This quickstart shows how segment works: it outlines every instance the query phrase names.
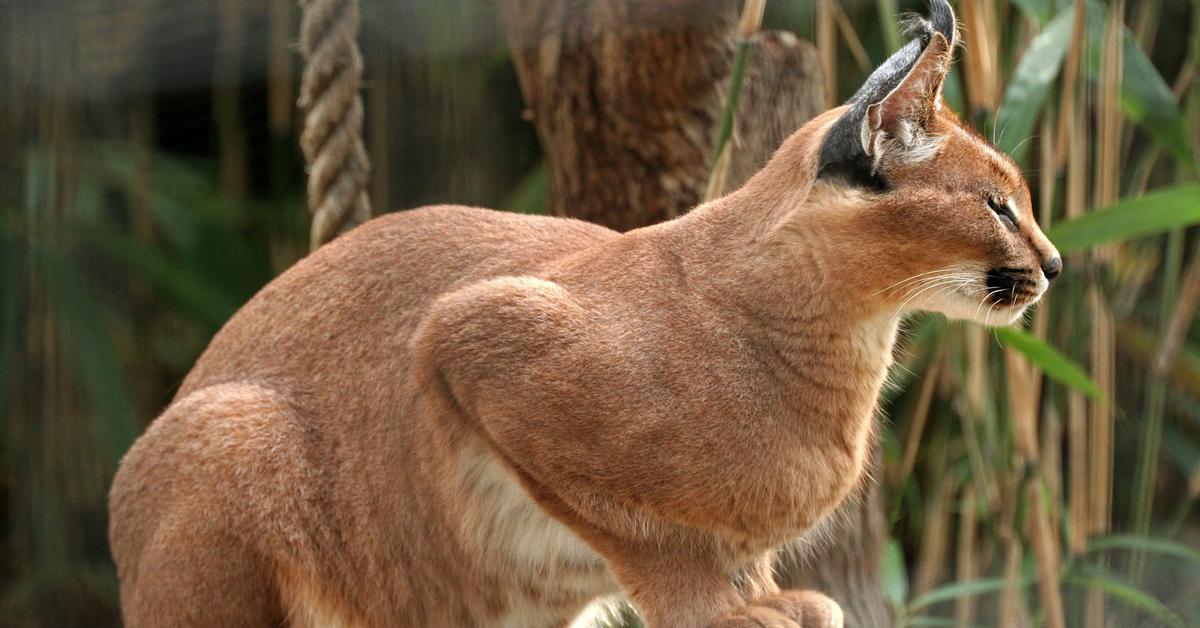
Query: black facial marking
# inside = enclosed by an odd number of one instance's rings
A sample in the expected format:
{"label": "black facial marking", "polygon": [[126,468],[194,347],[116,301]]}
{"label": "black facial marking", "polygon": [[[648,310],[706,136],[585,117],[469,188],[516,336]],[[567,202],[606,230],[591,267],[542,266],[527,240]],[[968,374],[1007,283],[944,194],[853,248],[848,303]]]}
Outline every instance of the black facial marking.
{"label": "black facial marking", "polygon": [[1011,305],[1037,293],[1037,282],[1030,277],[1030,273],[1027,269],[1008,267],[998,267],[988,271],[986,275],[986,284],[990,301],[1002,305]]}
{"label": "black facial marking", "polygon": [[824,165],[818,173],[818,178],[837,179],[851,186],[863,188],[876,193],[884,193],[891,189],[889,182],[879,173],[874,171],[872,162],[865,154],[861,154],[860,158],[836,162]]}

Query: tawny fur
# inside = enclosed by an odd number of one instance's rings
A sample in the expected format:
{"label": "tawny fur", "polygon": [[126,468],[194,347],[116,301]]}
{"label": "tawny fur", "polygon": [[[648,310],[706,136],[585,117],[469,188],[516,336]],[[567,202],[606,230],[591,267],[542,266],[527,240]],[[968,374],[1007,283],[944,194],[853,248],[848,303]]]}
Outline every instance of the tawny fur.
{"label": "tawny fur", "polygon": [[[127,454],[111,491],[112,549],[118,565],[124,616],[128,626],[563,626],[594,598],[620,592],[636,603],[652,626],[840,626],[837,604],[815,592],[780,592],[771,580],[771,552],[826,520],[862,478],[876,398],[887,371],[900,315],[916,307],[998,322],[1012,321],[1046,286],[1004,304],[987,300],[982,274],[991,267],[1021,268],[1036,276],[1054,250],[1034,223],[1027,186],[1016,167],[937,103],[920,125],[937,147],[878,159],[893,189],[878,194],[814,176],[819,142],[845,108],[830,111],[799,130],[744,188],[668,223],[623,234],[575,221],[442,205],[374,219],[307,257],[259,292],[215,337],[169,406]],[[989,195],[1004,195],[1020,213],[1020,230],[1011,234],[986,205]],[[957,274],[957,282],[921,283],[935,271]]]}

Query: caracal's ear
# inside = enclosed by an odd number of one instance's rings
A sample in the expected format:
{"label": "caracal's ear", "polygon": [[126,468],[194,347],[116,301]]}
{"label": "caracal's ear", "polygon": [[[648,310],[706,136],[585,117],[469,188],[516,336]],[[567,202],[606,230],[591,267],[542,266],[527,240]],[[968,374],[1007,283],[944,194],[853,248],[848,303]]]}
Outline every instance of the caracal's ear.
{"label": "caracal's ear", "polygon": [[935,32],[922,54],[905,78],[882,101],[869,105],[861,125],[861,137],[862,147],[867,156],[872,158],[874,170],[886,159],[891,159],[918,162],[933,156],[942,141],[930,132],[930,122],[941,105],[942,89],[949,65],[950,52],[949,43],[943,35]]}
{"label": "caracal's ear", "polygon": [[890,58],[873,73],[851,100],[845,113],[832,127],[822,143],[818,177],[841,177],[850,183],[880,190],[887,190],[886,168],[889,163],[915,163],[934,156],[941,145],[941,138],[931,131],[930,123],[941,106],[941,92],[950,64],[956,37],[956,20],[947,0],[931,0],[931,20],[916,18],[910,26],[916,37]]}

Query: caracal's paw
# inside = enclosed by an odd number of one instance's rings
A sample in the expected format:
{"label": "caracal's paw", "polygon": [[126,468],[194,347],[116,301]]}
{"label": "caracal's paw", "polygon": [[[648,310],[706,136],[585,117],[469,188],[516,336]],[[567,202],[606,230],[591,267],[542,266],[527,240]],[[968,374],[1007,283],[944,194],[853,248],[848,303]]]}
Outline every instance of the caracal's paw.
{"label": "caracal's paw", "polygon": [[708,628],[843,628],[843,614],[839,605],[829,597],[814,591],[784,591],[779,593],[763,596],[755,599],[743,607],[713,622]]}

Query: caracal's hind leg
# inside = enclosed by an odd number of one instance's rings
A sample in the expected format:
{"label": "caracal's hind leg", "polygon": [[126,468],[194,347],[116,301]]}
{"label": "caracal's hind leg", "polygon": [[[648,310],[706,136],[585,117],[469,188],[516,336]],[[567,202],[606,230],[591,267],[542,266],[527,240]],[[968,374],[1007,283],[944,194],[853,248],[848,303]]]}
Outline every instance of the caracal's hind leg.
{"label": "caracal's hind leg", "polygon": [[173,404],[135,444],[121,464],[110,497],[110,539],[121,582],[122,613],[129,628],[278,626],[287,619],[277,593],[279,557],[285,550],[291,556],[311,555],[306,514],[313,512],[313,504],[306,503],[314,445],[305,436],[298,414],[287,396],[262,386],[236,383],[204,388]]}

